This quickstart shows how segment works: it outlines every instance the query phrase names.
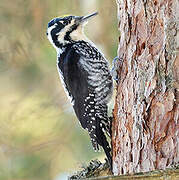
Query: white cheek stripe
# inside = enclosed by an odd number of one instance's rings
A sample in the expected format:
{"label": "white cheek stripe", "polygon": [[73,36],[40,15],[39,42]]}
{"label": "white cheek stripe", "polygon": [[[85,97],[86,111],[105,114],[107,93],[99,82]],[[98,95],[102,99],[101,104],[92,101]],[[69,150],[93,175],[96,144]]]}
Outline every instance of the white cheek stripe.
{"label": "white cheek stripe", "polygon": [[72,22],[66,26],[59,32],[55,35],[58,35],[58,41],[63,44],[67,43],[66,42],[64,39],[65,36],[67,31],[71,29],[69,28],[74,24],[74,20],[72,20]]}

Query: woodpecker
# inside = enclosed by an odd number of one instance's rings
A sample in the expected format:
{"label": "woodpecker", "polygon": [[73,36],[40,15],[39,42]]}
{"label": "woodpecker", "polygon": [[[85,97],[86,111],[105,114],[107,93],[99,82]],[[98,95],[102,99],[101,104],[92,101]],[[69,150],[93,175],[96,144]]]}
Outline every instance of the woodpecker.
{"label": "woodpecker", "polygon": [[110,73],[109,66],[108,62],[102,53],[97,48],[94,43],[89,40],[84,34],[84,26],[87,22],[91,18],[98,14],[97,12],[86,16],[68,16],[56,18],[52,19],[48,24],[47,31],[47,36],[49,40],[56,50],[57,52],[57,68],[63,85],[67,94],[70,99],[74,109],[76,115],[79,120],[82,127],[88,131],[94,150],[98,150],[101,145],[107,157],[110,167],[112,167],[111,148],[107,140],[107,134],[111,134],[111,121],[107,113],[108,109],[107,105],[112,95],[113,84],[112,77]]}

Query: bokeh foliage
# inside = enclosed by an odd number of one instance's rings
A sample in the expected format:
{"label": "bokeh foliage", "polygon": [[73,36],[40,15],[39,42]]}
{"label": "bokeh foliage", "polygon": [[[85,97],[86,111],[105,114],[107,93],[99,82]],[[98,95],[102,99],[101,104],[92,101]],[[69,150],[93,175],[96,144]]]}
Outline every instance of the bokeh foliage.
{"label": "bokeh foliage", "polygon": [[0,105],[0,179],[5,180],[40,180],[63,179],[65,175],[78,169],[83,164],[96,157],[104,157],[103,154],[93,152],[88,135],[80,126],[67,99],[60,82],[56,68],[56,54],[55,49],[51,46],[46,37],[46,28],[48,21],[54,17],[66,14],[85,15],[98,10],[99,16],[90,21],[86,28],[86,33],[92,41],[94,41],[110,61],[116,55],[118,30],[117,32],[116,6],[115,1],[105,0],[54,0],[50,1],[46,0],[19,0],[9,1],[1,0],[0,5],[0,20],[1,24],[0,31],[0,98],[1,96]]}

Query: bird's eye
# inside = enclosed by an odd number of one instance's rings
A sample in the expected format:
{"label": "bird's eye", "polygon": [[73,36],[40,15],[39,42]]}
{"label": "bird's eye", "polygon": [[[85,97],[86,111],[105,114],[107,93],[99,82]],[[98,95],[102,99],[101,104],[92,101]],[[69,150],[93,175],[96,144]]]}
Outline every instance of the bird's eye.
{"label": "bird's eye", "polygon": [[62,29],[64,26],[62,23],[63,22],[58,22],[60,21],[56,22],[56,25],[57,27]]}
{"label": "bird's eye", "polygon": [[67,21],[63,21],[62,23],[63,25],[67,25],[69,23]]}

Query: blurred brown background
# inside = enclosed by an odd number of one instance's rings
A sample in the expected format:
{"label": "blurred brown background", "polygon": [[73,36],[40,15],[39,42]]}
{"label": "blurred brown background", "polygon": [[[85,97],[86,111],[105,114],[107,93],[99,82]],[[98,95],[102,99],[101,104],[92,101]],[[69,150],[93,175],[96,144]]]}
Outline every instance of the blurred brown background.
{"label": "blurred brown background", "polygon": [[79,15],[86,15],[93,12],[98,11],[99,15],[91,20],[86,27],[85,31],[87,35],[104,53],[110,62],[116,55],[118,40],[117,19],[116,4],[115,0],[53,0],[49,1],[45,0],[19,0],[9,1],[1,0],[0,5],[0,180],[55,180],[66,179],[66,175],[80,169],[80,167],[94,158],[104,159],[104,153],[95,153],[92,148],[88,135],[80,126],[67,99],[60,82],[56,68],[56,51],[50,44],[46,37],[46,28],[47,24],[52,18],[66,14]]}

